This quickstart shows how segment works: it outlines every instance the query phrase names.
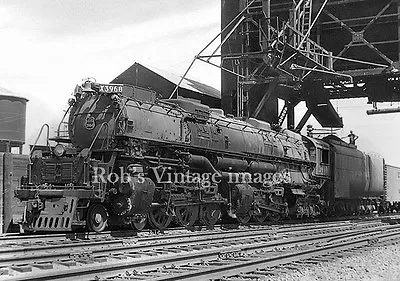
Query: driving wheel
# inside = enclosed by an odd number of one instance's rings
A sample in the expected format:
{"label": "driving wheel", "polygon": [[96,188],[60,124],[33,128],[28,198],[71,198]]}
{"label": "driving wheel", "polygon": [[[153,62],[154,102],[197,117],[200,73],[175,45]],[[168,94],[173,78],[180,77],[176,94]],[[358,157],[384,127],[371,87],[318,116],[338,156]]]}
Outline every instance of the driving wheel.
{"label": "driving wheel", "polygon": [[263,223],[267,220],[268,216],[268,211],[264,210],[265,209],[260,209],[260,212],[258,213],[254,213],[252,216],[253,220],[258,223]]}
{"label": "driving wheel", "polygon": [[197,219],[199,214],[199,206],[197,205],[190,205],[186,206],[179,206],[175,207],[175,211],[177,223],[185,227],[189,227],[193,226]]}
{"label": "driving wheel", "polygon": [[171,222],[173,217],[171,216],[166,213],[166,208],[164,207],[154,207],[153,209],[152,207],[149,213],[149,220],[151,225],[156,228],[160,230],[164,230],[165,229],[169,226]]}
{"label": "driving wheel", "polygon": [[238,222],[240,222],[242,224],[246,224],[250,221],[251,217],[249,213],[244,213],[242,214],[236,214]]}
{"label": "driving wheel", "polygon": [[213,226],[218,221],[221,216],[221,212],[219,204],[213,203],[211,204],[204,204],[200,206],[200,220],[203,225],[209,226]]}

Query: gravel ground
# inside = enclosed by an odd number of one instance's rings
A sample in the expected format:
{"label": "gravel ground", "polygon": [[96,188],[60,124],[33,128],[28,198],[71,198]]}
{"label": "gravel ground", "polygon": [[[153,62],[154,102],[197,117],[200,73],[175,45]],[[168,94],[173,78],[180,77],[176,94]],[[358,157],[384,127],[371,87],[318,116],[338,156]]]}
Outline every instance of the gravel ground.
{"label": "gravel ground", "polygon": [[300,271],[295,271],[272,278],[268,280],[288,281],[295,280],[302,281],[343,280],[382,281],[400,280],[400,244],[397,245],[383,246],[379,248],[373,248],[369,251],[361,253],[356,253],[351,256],[338,258],[330,262],[324,262],[314,265],[310,265],[299,267]]}

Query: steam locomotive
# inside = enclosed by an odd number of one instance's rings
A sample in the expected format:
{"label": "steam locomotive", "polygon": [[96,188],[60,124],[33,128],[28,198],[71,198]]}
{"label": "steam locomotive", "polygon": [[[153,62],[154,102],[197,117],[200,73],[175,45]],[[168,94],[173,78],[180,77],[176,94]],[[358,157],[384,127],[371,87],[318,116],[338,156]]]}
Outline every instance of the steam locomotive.
{"label": "steam locomotive", "polygon": [[244,120],[226,116],[221,109],[214,109],[194,101],[179,98],[164,100],[157,99],[153,91],[127,85],[98,84],[87,80],[82,86],[77,86],[66,115],[67,133],[63,134],[61,124],[54,139],[58,144],[50,148],[33,148],[27,175],[14,194],[24,203],[25,211],[19,223],[23,231],[70,231],[76,227],[86,227],[92,231],[100,232],[109,227],[130,226],[139,230],[143,229],[148,221],[156,229],[165,229],[173,222],[188,228],[197,223],[212,227],[222,216],[245,224],[252,220],[259,223],[284,217],[311,217],[372,211],[382,198],[384,187],[384,158],[368,155],[334,136],[316,139],[278,128],[271,128],[271,124],[252,118]]}

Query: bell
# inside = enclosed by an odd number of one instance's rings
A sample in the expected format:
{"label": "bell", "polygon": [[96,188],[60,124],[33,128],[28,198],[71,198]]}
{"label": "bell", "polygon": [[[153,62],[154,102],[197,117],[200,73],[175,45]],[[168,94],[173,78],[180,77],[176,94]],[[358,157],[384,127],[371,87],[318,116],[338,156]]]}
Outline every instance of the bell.
{"label": "bell", "polygon": [[82,85],[82,91],[85,92],[95,92],[91,87],[92,83],[89,81],[85,81]]}

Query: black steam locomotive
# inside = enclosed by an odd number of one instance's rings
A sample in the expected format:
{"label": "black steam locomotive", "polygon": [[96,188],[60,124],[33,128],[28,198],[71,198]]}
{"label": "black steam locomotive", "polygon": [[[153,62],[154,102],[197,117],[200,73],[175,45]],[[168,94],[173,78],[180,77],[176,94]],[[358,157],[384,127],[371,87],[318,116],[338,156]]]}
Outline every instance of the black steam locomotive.
{"label": "black steam locomotive", "polygon": [[245,224],[252,220],[258,223],[283,217],[313,217],[324,215],[365,212],[371,212],[384,193],[384,159],[365,154],[334,136],[318,139],[303,136],[288,130],[272,128],[269,123],[254,119],[243,120],[225,116],[221,109],[214,109],[187,99],[158,100],[152,91],[125,85],[104,85],[87,81],[81,86],[77,86],[74,96],[69,102],[67,135],[62,134],[61,125],[54,140],[58,144],[50,149],[32,149],[29,173],[15,193],[17,198],[24,202],[25,212],[19,223],[25,231],[69,231],[76,227],[86,226],[91,231],[101,232],[107,227],[129,225],[140,231],[148,221],[154,228],[165,229],[174,221],[180,225],[189,227],[197,223],[212,226],[224,215]]}

